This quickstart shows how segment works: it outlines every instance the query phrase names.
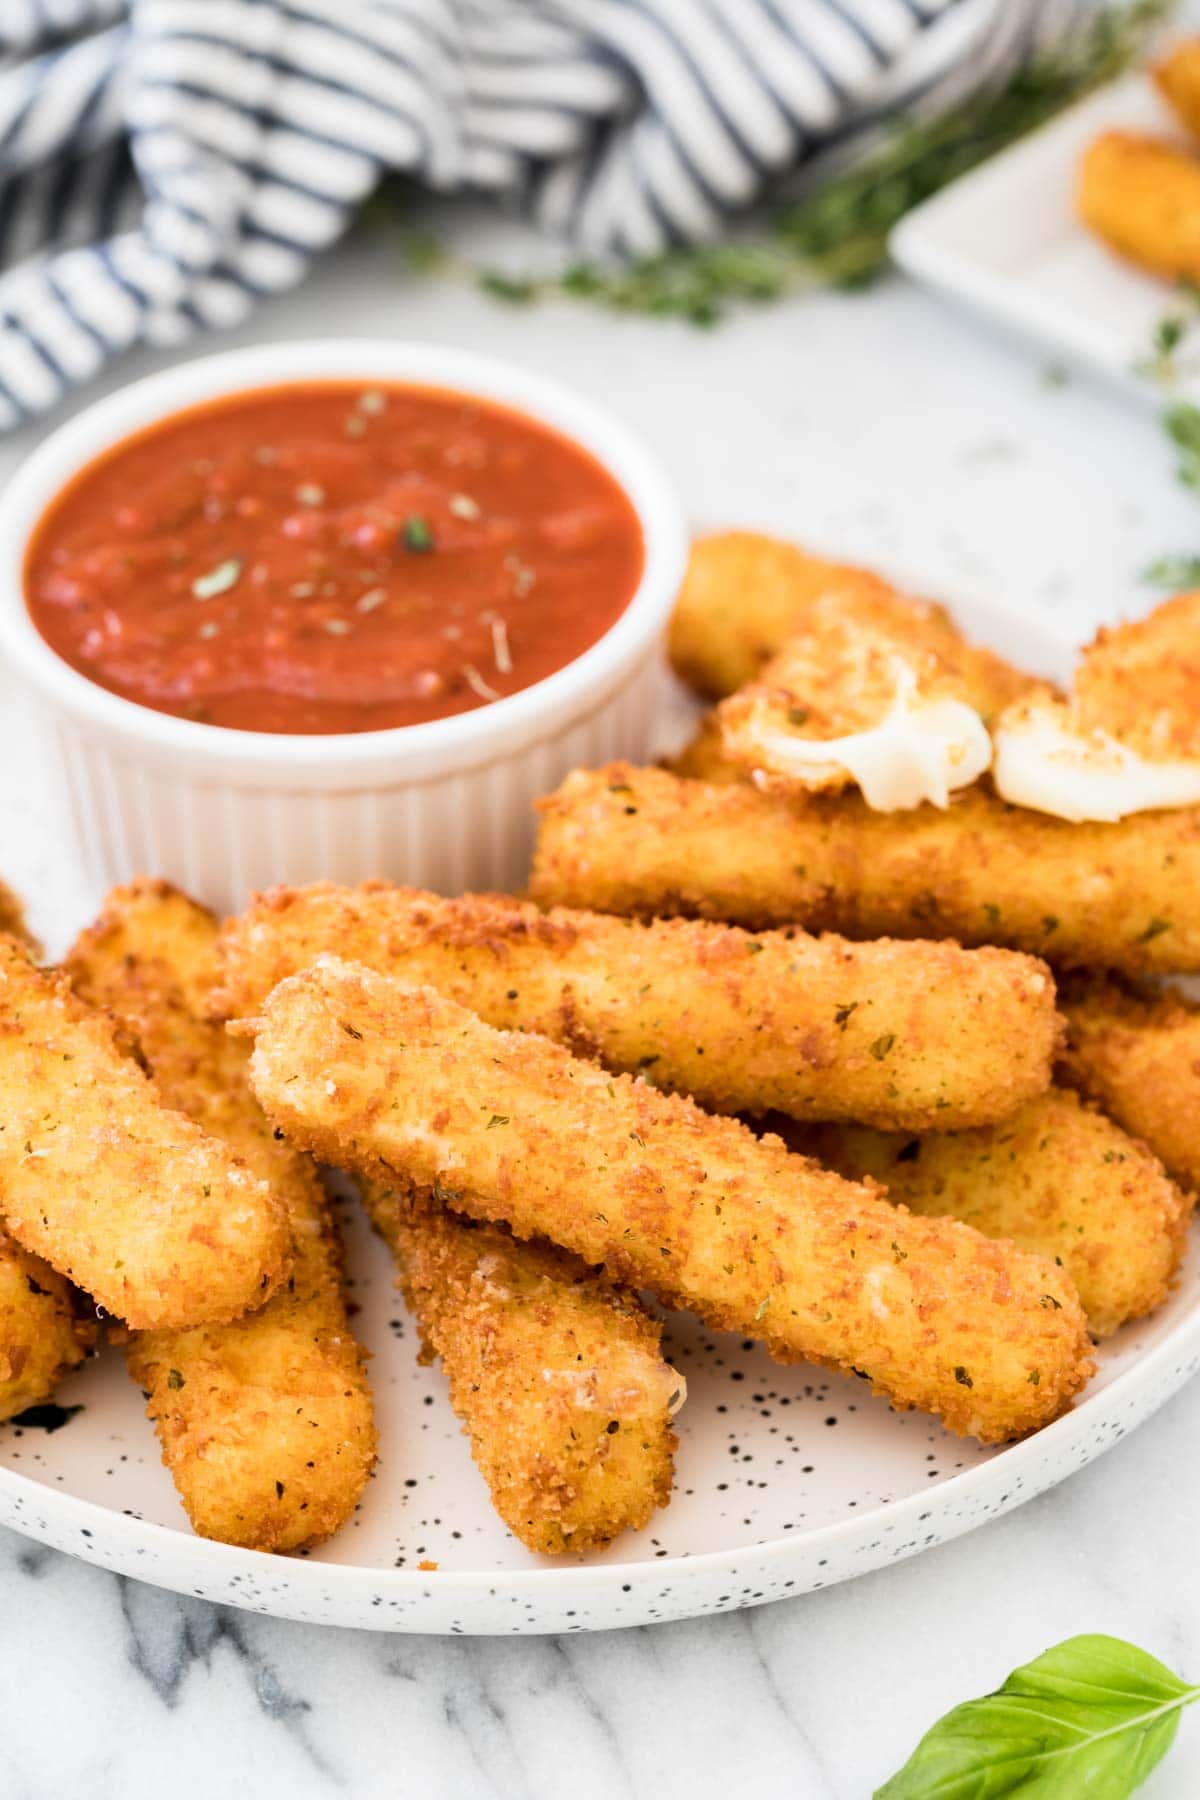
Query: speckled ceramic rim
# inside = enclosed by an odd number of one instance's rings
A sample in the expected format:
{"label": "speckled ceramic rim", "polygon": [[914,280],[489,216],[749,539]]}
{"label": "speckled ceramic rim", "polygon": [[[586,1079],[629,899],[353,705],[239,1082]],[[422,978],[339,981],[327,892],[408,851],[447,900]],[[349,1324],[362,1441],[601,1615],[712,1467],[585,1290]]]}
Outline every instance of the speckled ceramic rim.
{"label": "speckled ceramic rim", "polygon": [[[685,565],[687,534],[680,503],[663,471],[624,426],[591,402],[521,366],[434,345],[378,340],[318,340],[255,347],[187,362],[120,390],[69,421],[43,443],[0,495],[0,651],[52,705],[133,752],[245,787],[302,781],[312,788],[389,785],[478,766],[565,730],[604,702],[652,655],[666,625]],[[76,473],[123,439],[181,410],[235,393],[321,380],[418,384],[510,406],[578,442],[614,476],[639,515],[646,559],[638,589],[614,625],[582,655],[542,681],[478,710],[419,725],[361,733],[322,735],[255,733],[202,724],[140,706],[94,684],[63,661],[37,632],[26,607],[20,577],[28,538],[48,505]]]}
{"label": "speckled ceramic rim", "polygon": [[[565,1602],[671,1581],[676,1589],[694,1589],[670,1614],[673,1619],[716,1609],[707,1592],[748,1563],[777,1575],[827,1553],[831,1563],[824,1586],[867,1572],[900,1555],[879,1543],[884,1526],[892,1539],[924,1521],[930,1529],[904,1546],[904,1556],[965,1533],[1034,1497],[1099,1457],[1133,1425],[1143,1423],[1195,1372],[1200,1360],[1200,1307],[1200,1300],[1166,1337],[1101,1391],[1043,1430],[1003,1451],[988,1463],[862,1515],[796,1535],[658,1561],[534,1569],[424,1572],[328,1563],[245,1550],[128,1517],[0,1468],[0,1518],[14,1529],[65,1548],[61,1533],[79,1533],[84,1540],[70,1552],[102,1567],[124,1561],[123,1552],[148,1545],[191,1570],[174,1581],[149,1581],[187,1592],[193,1580],[257,1577],[273,1586],[271,1613],[304,1619],[322,1594],[337,1590],[369,1603],[377,1596],[408,1602],[413,1612],[390,1628],[416,1632],[436,1629],[420,1620],[420,1601],[435,1583],[439,1596],[547,1594],[560,1612]],[[389,1629],[390,1619],[382,1607],[370,1617],[365,1610],[348,1624]],[[10,1502],[31,1503],[46,1516],[39,1531]],[[861,1562],[838,1569],[834,1561],[852,1554],[861,1545]],[[214,1598],[241,1605],[236,1585]],[[597,1619],[588,1629],[645,1621]],[[972,1503],[989,1503],[986,1515],[971,1514]],[[470,1633],[469,1603],[460,1630]],[[797,1582],[795,1592],[810,1591],[813,1583]],[[281,1576],[296,1598],[279,1591]],[[562,1630],[556,1618],[543,1629]]]}

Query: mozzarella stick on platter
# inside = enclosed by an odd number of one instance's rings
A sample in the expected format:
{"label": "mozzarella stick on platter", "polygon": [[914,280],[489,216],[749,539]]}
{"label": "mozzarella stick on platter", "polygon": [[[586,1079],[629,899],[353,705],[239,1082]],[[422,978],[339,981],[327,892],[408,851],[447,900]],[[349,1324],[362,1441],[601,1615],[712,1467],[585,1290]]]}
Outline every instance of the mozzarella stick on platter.
{"label": "mozzarella stick on platter", "polygon": [[1068,1035],[1061,1065],[1063,1077],[1104,1108],[1127,1131],[1145,1141],[1177,1180],[1192,1191],[1200,1192],[1200,1006],[1176,992],[1144,990],[1110,980],[1082,978],[1069,986],[1062,1002]]}
{"label": "mozzarella stick on platter", "polygon": [[884,941],[861,945],[785,931],[756,934],[704,921],[664,920],[643,924],[575,910],[549,913],[506,896],[470,895],[452,900],[380,882],[350,889],[324,885],[266,893],[221,929],[221,975],[212,1002],[223,1016],[252,1014],[279,981],[330,952],[415,985],[432,985],[496,1027],[539,1032],[618,1071],[641,1072],[657,1086],[685,1092],[717,1111],[759,1112],[773,1108],[801,1119],[849,1118],[904,1130],[990,1122],[1047,1085],[1060,1030],[1050,972],[1042,962],[1001,949],[962,950],[957,944]]}
{"label": "mozzarella stick on platter", "polygon": [[374,1464],[375,1430],[362,1353],[349,1330],[343,1293],[340,1244],[316,1169],[305,1155],[277,1140],[247,1084],[247,1048],[200,1014],[212,977],[217,924],[207,911],[164,883],[145,882],[111,892],[99,921],[76,941],[65,966],[79,994],[108,1010],[128,1029],[165,1099],[236,1153],[285,1207],[294,1260],[290,1278],[263,1307],[232,1323],[135,1334],[128,1348],[129,1371],[144,1390],[167,1464],[194,1527],[202,1535],[260,1550],[288,1551],[323,1541],[352,1515]]}
{"label": "mozzarella stick on platter", "polygon": [[281,1128],[320,1157],[370,1176],[390,1171],[477,1218],[505,1221],[519,1237],[547,1236],[629,1285],[647,1288],[668,1304],[691,1308],[712,1326],[761,1338],[780,1361],[812,1360],[859,1373],[898,1407],[917,1407],[984,1441],[1001,1441],[1044,1424],[1063,1410],[1091,1373],[1085,1320],[1073,1286],[1052,1262],[991,1241],[954,1221],[920,1219],[894,1207],[872,1186],[849,1183],[731,1121],[627,1076],[613,1076],[540,1037],[496,1031],[430,989],[415,989],[330,958],[275,988],[256,1021],[252,1079],[259,1100]]}
{"label": "mozzarella stick on platter", "polygon": [[819,1126],[803,1133],[799,1146],[850,1179],[872,1178],[916,1214],[955,1217],[984,1233],[1058,1260],[1075,1283],[1094,1337],[1106,1337],[1129,1320],[1146,1315],[1164,1302],[1183,1253],[1192,1203],[1170,1179],[1152,1151],[1066,1089],[1053,1089],[1017,1109],[1009,1119],[991,1127],[913,1137],[848,1126]]}
{"label": "mozzarella stick on platter", "polygon": [[82,1316],[70,1284],[44,1261],[24,1250],[0,1227],[0,1421],[9,1419],[32,1405],[49,1399],[59,1382],[83,1362],[95,1342],[96,1327]]}
{"label": "mozzarella stick on platter", "polygon": [[947,936],[969,945],[999,944],[1037,954],[1060,966],[1094,965],[1134,973],[1200,969],[1200,807],[1132,815],[1115,824],[1071,823],[1006,805],[981,786],[966,791],[945,811],[927,806],[910,813],[876,814],[852,794],[788,800],[758,793],[748,784],[713,784],[680,778],[664,770],[616,764],[600,770],[575,772],[544,801],[530,890],[537,903],[647,916],[684,915],[724,919],[755,930],[793,923],[858,938]]}
{"label": "mozzarella stick on platter", "polygon": [[283,1206],[244,1162],[181,1113],[168,1107],[151,1081],[125,1054],[114,1022],[82,1003],[63,977],[36,970],[13,939],[0,939],[0,1089],[5,1097],[0,1132],[0,1210],[14,1238],[92,1296],[107,1311],[137,1329],[227,1321],[262,1303],[288,1273],[290,1254]]}
{"label": "mozzarella stick on platter", "polygon": [[400,1285],[416,1318],[428,1359],[441,1358],[452,1401],[498,1514],[520,1542],[536,1553],[557,1554],[603,1546],[626,1530],[640,1530],[670,1497],[676,1441],[670,1422],[685,1393],[682,1377],[662,1360],[660,1328],[633,1293],[618,1289],[599,1272],[554,1245],[516,1240],[504,1227],[476,1224],[378,1179],[363,1182],[363,1202],[398,1263]]}

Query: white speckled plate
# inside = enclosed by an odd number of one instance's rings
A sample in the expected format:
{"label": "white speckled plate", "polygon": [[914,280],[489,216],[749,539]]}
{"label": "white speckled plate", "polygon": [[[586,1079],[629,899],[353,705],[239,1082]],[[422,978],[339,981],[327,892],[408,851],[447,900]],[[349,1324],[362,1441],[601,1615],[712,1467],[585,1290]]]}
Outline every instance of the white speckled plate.
{"label": "white speckled plate", "polygon": [[[645,1531],[593,1556],[552,1561],[527,1554],[498,1523],[447,1401],[440,1371],[420,1368],[386,1253],[350,1202],[344,1208],[356,1328],[371,1351],[381,1437],[380,1467],[356,1517],[336,1541],[307,1557],[272,1558],[192,1536],[119,1353],[107,1353],[63,1386],[58,1400],[83,1408],[58,1430],[0,1427],[0,1523],[101,1565],[180,1591],[282,1617],[394,1631],[491,1634],[598,1629],[739,1608],[838,1582],[962,1533],[1066,1478],[1151,1414],[1200,1364],[1200,1259],[1193,1253],[1168,1307],[1103,1347],[1098,1375],[1075,1410],[1030,1440],[991,1452],[950,1436],[917,1414],[897,1415],[856,1381],[807,1369],[775,1367],[757,1347],[675,1316],[668,1325],[668,1353],[688,1377],[689,1400],[680,1417],[676,1494]],[[1041,673],[1062,675],[1070,653],[1028,622],[984,616],[976,609],[963,616],[968,627]],[[60,912],[63,938],[87,916],[90,895]],[[664,735],[679,734],[679,708],[664,714]]]}
{"label": "white speckled plate", "polygon": [[[889,249],[903,269],[1009,333],[1030,339],[1061,358],[1102,375],[1143,404],[1162,404],[1162,388],[1136,374],[1149,355],[1156,322],[1176,304],[1171,285],[1121,260],[1080,224],[1075,205],[1078,163],[1087,145],[1104,130],[1125,129],[1154,134],[1190,148],[1181,128],[1146,74],[1138,73],[1106,87],[912,210],[892,233]],[[1177,386],[1179,394],[1200,391],[1195,357],[1184,351]]]}

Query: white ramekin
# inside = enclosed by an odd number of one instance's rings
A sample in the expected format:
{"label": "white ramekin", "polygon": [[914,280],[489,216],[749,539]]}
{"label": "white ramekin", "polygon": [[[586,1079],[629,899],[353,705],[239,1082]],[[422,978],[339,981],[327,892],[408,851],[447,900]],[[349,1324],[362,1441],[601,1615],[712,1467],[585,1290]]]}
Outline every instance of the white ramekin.
{"label": "white ramekin", "polygon": [[[286,343],[198,359],[127,387],[75,417],[40,446],[0,497],[0,653],[23,681],[65,770],[73,818],[89,880],[106,885],[142,874],[164,875],[222,912],[236,909],[255,888],[327,878],[347,882],[379,875],[445,892],[518,886],[525,877],[533,831],[533,801],[577,765],[648,754],[659,675],[659,646],[684,566],[686,535],[680,504],[654,461],[616,420],[568,390],[520,367],[434,345],[369,340]],[[576,660],[538,684],[471,713],[410,727],[328,736],[250,733],[197,723],[144,708],[91,683],[59,658],[33,626],[22,592],[22,564],[30,533],[48,503],[74,473],[125,436],[183,408],[223,395],[299,380],[406,381],[465,392],[509,405],[563,432],[589,450],[615,476],[636,509],[645,539],[645,571],[631,603],[604,636]]]}

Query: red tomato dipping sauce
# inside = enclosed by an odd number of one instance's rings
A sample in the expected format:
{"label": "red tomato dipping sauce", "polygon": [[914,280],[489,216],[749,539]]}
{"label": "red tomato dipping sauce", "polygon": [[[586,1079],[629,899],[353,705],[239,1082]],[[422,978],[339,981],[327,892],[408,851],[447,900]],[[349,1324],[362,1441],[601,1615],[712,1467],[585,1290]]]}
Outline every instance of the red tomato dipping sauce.
{"label": "red tomato dipping sauce", "polygon": [[644,556],[640,521],[626,493],[585,449],[530,417],[457,393],[403,384],[305,383],[237,394],[174,415],[118,444],[76,476],[44,513],[32,537],[23,574],[27,608],[41,636],[68,664],[97,684],[141,705],[188,719],[258,732],[326,734],[413,725],[475,709],[530,686],[574,660],[613,625],[639,586]]}

